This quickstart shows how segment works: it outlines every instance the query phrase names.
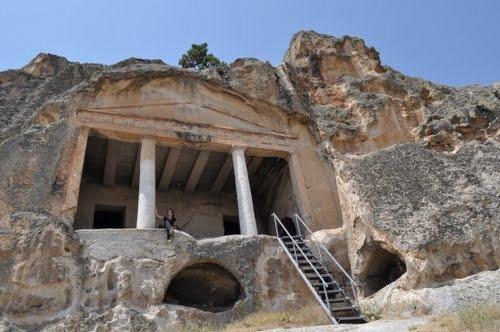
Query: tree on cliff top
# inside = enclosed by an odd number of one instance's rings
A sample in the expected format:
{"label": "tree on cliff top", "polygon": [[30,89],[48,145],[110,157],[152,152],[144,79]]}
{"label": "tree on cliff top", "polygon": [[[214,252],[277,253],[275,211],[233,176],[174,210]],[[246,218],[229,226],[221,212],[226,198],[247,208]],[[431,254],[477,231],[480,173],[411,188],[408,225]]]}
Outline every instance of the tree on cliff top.
{"label": "tree on cliff top", "polygon": [[179,65],[180,65],[184,68],[195,68],[199,70],[205,69],[211,67],[224,67],[228,65],[215,56],[211,53],[208,53],[208,46],[206,42],[201,44],[192,44],[191,48],[183,55],[179,61]]}

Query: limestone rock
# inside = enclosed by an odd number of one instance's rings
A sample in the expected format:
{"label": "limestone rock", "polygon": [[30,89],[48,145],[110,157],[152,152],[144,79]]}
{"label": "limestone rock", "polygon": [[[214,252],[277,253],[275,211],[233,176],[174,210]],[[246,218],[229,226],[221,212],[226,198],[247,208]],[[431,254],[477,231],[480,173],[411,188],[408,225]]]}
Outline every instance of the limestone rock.
{"label": "limestone rock", "polygon": [[53,216],[29,213],[15,213],[7,220],[2,220],[0,236],[0,269],[1,273],[0,312],[11,323],[18,325],[33,325],[46,323],[54,320],[63,318],[75,309],[80,297],[83,267],[79,259],[81,252],[81,245],[73,230],[61,220]]}
{"label": "limestone rock", "polygon": [[[102,238],[93,238],[83,232],[78,236],[65,219],[53,216],[63,214],[63,204],[74,143],[79,133],[75,120],[76,111],[94,99],[106,88],[113,87],[117,94],[126,93],[130,86],[140,87],[155,81],[173,78],[185,87],[201,86],[208,91],[223,91],[265,115],[274,110],[291,120],[310,124],[325,162],[332,168],[343,210],[343,228],[316,233],[322,242],[334,252],[344,266],[349,266],[365,296],[390,288],[392,296],[382,310],[387,311],[407,294],[413,294],[431,306],[421,312],[435,312],[438,289],[426,291],[438,283],[448,282],[487,270],[499,269],[500,166],[499,140],[500,96],[498,82],[490,87],[449,87],[406,76],[382,64],[376,50],[354,37],[337,38],[308,31],[294,35],[282,64],[274,68],[269,63],[253,59],[238,59],[227,69],[212,68],[199,72],[169,66],[160,60],[129,59],[110,66],[74,63],[56,55],[40,54],[22,69],[0,72],[0,280],[0,327],[10,329],[12,324],[35,329],[46,327],[50,330],[114,328],[155,329],[178,326],[187,321],[220,323],[243,316],[255,309],[255,303],[267,310],[278,310],[290,302],[299,305],[308,301],[308,292],[272,238],[263,236],[253,239],[233,237],[200,241],[182,235],[171,244],[165,244],[161,233],[121,234],[130,241],[106,247],[106,242],[113,243],[113,234],[100,233]],[[221,262],[242,283],[246,297],[238,301],[231,310],[216,313],[163,302],[169,280],[189,263],[200,262],[207,259]],[[474,283],[472,278],[442,288],[456,293]],[[498,291],[490,285],[498,279],[486,271],[484,280],[492,297],[498,298]]]}
{"label": "limestone rock", "polygon": [[349,207],[344,214],[349,240],[350,257],[353,273],[366,282],[373,265],[382,264],[391,253],[399,257],[407,265],[402,286],[407,287],[423,286],[430,283],[464,277],[488,269],[497,269],[500,262],[500,224],[499,183],[500,156],[498,143],[493,141],[488,144],[473,142],[467,143],[455,154],[449,155],[427,149],[414,143],[409,143],[371,153],[362,157],[353,157],[338,164],[338,182],[342,188],[344,204]]}
{"label": "limestone rock", "polygon": [[[135,319],[146,327],[152,324],[158,329],[175,328],[185,324],[202,324],[208,322],[215,324],[222,324],[236,318],[241,317],[259,308],[266,310],[283,310],[286,306],[294,303],[298,306],[314,302],[312,296],[290,264],[275,239],[267,236],[254,237],[234,236],[197,241],[185,233],[176,232],[173,242],[167,242],[164,230],[141,230],[131,229],[127,230],[78,231],[85,244],[84,259],[88,262],[80,305],[85,312],[99,322],[100,326],[118,327],[125,326]],[[229,308],[219,311],[209,312],[206,306],[218,296],[227,296],[219,290],[227,284],[228,279],[216,271],[221,267],[228,270],[241,286],[242,293]],[[217,289],[211,289],[210,297],[203,299],[204,294],[197,294],[199,301],[209,301],[204,304],[185,305],[189,298],[183,299],[174,296],[189,296],[189,289],[203,290],[215,272]],[[196,264],[198,265],[196,272],[191,274],[185,274],[181,282],[175,282],[175,278]],[[182,287],[177,293],[168,287]],[[83,319],[83,325],[91,324],[91,320]],[[144,247],[145,238],[148,242],[148,246]]]}
{"label": "limestone rock", "polygon": [[[349,273],[351,272],[349,257],[349,252],[347,244],[348,243],[347,236],[344,228],[339,228],[335,229],[330,229],[318,231],[314,232],[314,235],[323,245],[334,257],[343,268]],[[332,264],[331,259],[326,259],[328,265],[332,266],[332,270],[334,270]],[[314,239],[311,243],[315,243]]]}
{"label": "limestone rock", "polygon": [[445,283],[437,284],[432,287],[410,290],[405,291],[397,286],[397,284],[391,284],[375,295],[364,300],[362,305],[370,308],[371,311],[385,316],[410,317],[415,315],[430,314],[437,314],[456,311],[471,305],[485,303],[498,304],[500,297],[500,270],[494,271],[486,271],[462,279],[458,279]]}
{"label": "limestone rock", "polygon": [[497,136],[500,111],[500,101],[491,87],[475,87],[452,88],[405,76],[386,66],[381,65],[377,51],[372,48],[368,48],[362,40],[346,36],[340,39],[303,30],[293,37],[285,57],[286,69],[296,94],[312,120],[317,132],[318,140],[324,144],[330,154],[345,153],[363,154],[374,150],[409,141],[425,140],[429,147],[442,150],[451,151],[459,147],[460,141],[475,139],[483,141],[489,137]]}
{"label": "limestone rock", "polygon": [[277,82],[277,77],[273,67],[269,62],[263,62],[256,59],[248,58],[243,59],[236,59],[231,65],[231,78],[228,84],[234,89],[246,92],[253,97],[264,100],[270,103],[276,103],[280,98],[280,91]]}
{"label": "limestone rock", "polygon": [[21,69],[26,73],[38,78],[43,78],[54,75],[65,67],[69,64],[68,60],[63,57],[51,54],[41,53],[38,55],[25,66]]}
{"label": "limestone rock", "polygon": [[[24,328],[44,327],[51,331],[62,331],[70,327],[88,330],[103,329],[163,330],[167,328],[177,329],[186,324],[224,324],[258,310],[283,310],[290,307],[315,303],[310,291],[302,281],[275,238],[264,236],[251,237],[233,236],[198,241],[179,230],[171,242],[166,241],[164,229],[140,230],[135,229],[75,231],[55,216],[23,212],[2,220],[0,231],[0,275],[1,279],[0,314],[6,319],[5,323]],[[175,283],[176,277],[194,265],[198,266],[196,273],[188,274],[179,282]],[[196,297],[200,302],[194,304],[189,296],[189,290],[198,289]],[[237,297],[229,298],[228,291],[237,290]],[[236,286],[229,284],[227,278],[234,278]]]}
{"label": "limestone rock", "polygon": [[283,69],[292,83],[291,91],[299,100],[311,119],[318,140],[337,171],[337,182],[343,208],[343,217],[352,271],[359,281],[363,292],[368,295],[403,275],[401,287],[420,287],[441,281],[464,277],[487,269],[497,269],[500,261],[499,244],[499,173],[499,153],[498,149],[500,105],[496,86],[452,88],[405,76],[386,66],[382,66],[377,51],[366,46],[362,40],[349,37],[337,38],[303,30],[295,35],[285,56]]}

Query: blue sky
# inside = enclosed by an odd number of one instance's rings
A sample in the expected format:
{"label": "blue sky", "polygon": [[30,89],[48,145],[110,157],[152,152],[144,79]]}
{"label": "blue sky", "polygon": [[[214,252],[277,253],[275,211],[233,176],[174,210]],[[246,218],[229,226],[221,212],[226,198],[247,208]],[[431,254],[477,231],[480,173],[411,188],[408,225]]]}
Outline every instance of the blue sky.
{"label": "blue sky", "polygon": [[336,36],[351,35],[362,37],[369,46],[373,46],[380,52],[382,62],[408,75],[420,77],[437,82],[457,86],[475,84],[488,85],[500,80],[500,0],[421,0],[417,1],[391,0],[296,1],[292,0],[240,1],[234,0],[192,1],[147,1],[107,1],[103,0],[61,1],[50,0],[40,1],[7,0],[0,3],[0,28],[1,32],[0,70],[21,67],[41,51],[62,55],[73,61],[110,64],[129,57],[158,58],[175,65],[182,54],[194,43],[207,42],[211,51],[225,61],[230,62],[239,57],[252,57],[269,61],[275,65],[280,63],[292,35],[298,30],[309,29]]}

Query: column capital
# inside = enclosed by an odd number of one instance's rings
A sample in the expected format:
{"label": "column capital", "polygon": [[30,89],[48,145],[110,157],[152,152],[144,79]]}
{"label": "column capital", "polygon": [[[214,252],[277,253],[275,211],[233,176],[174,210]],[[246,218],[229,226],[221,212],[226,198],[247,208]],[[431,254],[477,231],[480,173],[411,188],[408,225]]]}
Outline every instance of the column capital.
{"label": "column capital", "polygon": [[247,148],[246,146],[239,146],[233,145],[232,147],[231,145],[230,152],[232,153],[234,151],[240,151],[245,152]]}
{"label": "column capital", "polygon": [[155,138],[146,136],[147,137],[142,137],[141,139],[141,143],[144,142],[148,142],[155,143],[156,145],[156,140]]}
{"label": "column capital", "polygon": [[291,162],[291,160],[298,157],[298,152],[294,150],[293,151],[289,151],[289,152],[286,158],[288,162]]}

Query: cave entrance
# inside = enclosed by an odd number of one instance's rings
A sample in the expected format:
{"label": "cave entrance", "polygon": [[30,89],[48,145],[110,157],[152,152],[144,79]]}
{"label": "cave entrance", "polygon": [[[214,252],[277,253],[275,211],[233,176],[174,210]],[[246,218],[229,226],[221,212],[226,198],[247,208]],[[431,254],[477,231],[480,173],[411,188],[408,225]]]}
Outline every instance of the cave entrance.
{"label": "cave entrance", "polygon": [[377,244],[375,248],[372,252],[368,261],[366,271],[363,278],[364,280],[364,292],[365,296],[369,296],[375,293],[387,285],[395,281],[406,272],[406,266],[403,260],[399,256],[384,249]]}
{"label": "cave entrance", "polygon": [[233,307],[235,303],[243,297],[242,287],[238,280],[234,275],[221,265],[214,263],[195,263],[183,269],[174,276],[167,289],[164,299],[164,303],[181,305],[194,307],[201,310],[212,312],[220,312],[229,310]]}

